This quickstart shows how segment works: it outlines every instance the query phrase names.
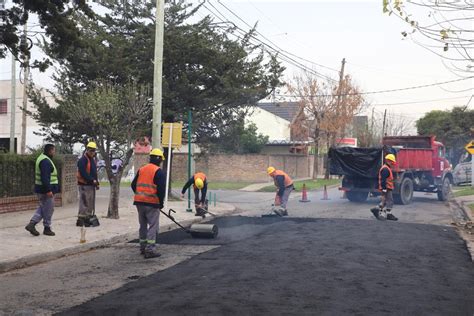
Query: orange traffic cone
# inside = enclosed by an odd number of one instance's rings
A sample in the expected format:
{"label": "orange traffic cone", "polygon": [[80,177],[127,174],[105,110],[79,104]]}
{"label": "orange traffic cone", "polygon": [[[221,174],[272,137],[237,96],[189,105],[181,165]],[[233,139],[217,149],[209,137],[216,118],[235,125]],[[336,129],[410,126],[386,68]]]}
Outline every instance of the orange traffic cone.
{"label": "orange traffic cone", "polygon": [[306,186],[307,185],[303,184],[302,193],[302,199],[298,200],[301,202],[310,202],[310,201],[307,197],[307,193]]}
{"label": "orange traffic cone", "polygon": [[327,188],[327,187],[328,186],[324,185],[324,189],[323,198],[320,200],[330,200],[328,197]]}

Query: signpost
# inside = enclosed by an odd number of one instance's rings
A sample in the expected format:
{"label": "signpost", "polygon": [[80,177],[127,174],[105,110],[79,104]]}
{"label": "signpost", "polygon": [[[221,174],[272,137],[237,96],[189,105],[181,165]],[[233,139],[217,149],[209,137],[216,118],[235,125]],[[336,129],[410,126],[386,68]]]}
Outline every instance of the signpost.
{"label": "signpost", "polygon": [[471,154],[471,186],[474,187],[474,141],[470,141],[465,147],[466,151],[470,154]]}
{"label": "signpost", "polygon": [[171,167],[171,152],[172,148],[178,148],[181,146],[182,136],[182,123],[163,123],[162,143],[161,141],[163,147],[168,147],[167,175],[166,180],[166,190],[164,204],[164,208],[167,209],[168,198],[169,186],[169,182]]}

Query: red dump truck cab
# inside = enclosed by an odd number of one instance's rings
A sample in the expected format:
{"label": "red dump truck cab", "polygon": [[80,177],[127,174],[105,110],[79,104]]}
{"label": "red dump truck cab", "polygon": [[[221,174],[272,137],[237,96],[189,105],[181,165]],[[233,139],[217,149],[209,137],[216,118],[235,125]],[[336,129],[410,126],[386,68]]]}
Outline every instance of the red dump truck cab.
{"label": "red dump truck cab", "polygon": [[[358,202],[366,200],[369,193],[378,194],[378,182],[376,170],[383,164],[383,157],[390,153],[395,154],[397,162],[393,170],[395,178],[394,201],[399,204],[407,204],[411,203],[414,191],[425,192],[436,192],[439,200],[443,201],[447,199],[453,179],[450,162],[445,158],[445,149],[443,144],[435,140],[435,136],[389,136],[382,139],[383,146],[378,152],[376,148],[355,148],[350,151],[341,149],[333,149],[332,155],[334,159],[330,159],[330,169],[334,170],[333,174],[343,175],[342,185],[340,189],[345,191],[349,200]],[[367,170],[361,170],[365,163]],[[351,163],[356,166],[351,167]]]}

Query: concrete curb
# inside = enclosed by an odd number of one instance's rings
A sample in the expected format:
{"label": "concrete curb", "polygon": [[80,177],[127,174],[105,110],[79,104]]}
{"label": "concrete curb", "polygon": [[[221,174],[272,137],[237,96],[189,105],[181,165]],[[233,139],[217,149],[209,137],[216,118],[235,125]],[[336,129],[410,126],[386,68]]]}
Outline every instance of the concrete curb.
{"label": "concrete curb", "polygon": [[459,199],[453,198],[451,201],[453,202],[459,211],[461,217],[461,220],[458,216],[454,216],[455,220],[455,224],[458,232],[461,237],[464,241],[471,258],[471,261],[474,262],[474,240],[471,235],[474,233],[473,226],[473,218],[471,217],[471,213],[470,208],[466,206],[465,202]]}
{"label": "concrete curb", "polygon": [[[100,248],[108,247],[115,244],[132,240],[137,238],[137,232],[129,232],[114,237],[67,248],[40,254],[32,255],[17,259],[0,263],[0,273],[4,273],[10,271],[24,268],[57,259],[67,256],[81,253]],[[179,222],[184,226],[188,226],[197,223],[210,221],[210,220],[216,217],[211,216],[204,219],[200,217],[181,221]],[[176,229],[180,229],[176,224],[171,223],[164,226],[160,227],[160,233],[171,231]],[[236,210],[235,206],[229,204],[230,208],[219,213],[217,217],[226,216],[234,213]]]}

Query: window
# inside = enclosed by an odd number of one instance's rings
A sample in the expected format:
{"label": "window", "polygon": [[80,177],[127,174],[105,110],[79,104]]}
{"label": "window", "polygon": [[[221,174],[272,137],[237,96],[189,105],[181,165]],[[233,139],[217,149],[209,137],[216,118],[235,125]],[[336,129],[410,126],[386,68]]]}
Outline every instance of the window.
{"label": "window", "polygon": [[8,106],[7,103],[7,99],[0,99],[0,114],[7,114],[7,110]]}

